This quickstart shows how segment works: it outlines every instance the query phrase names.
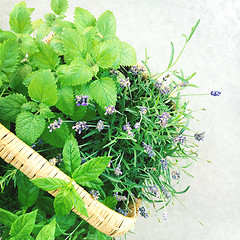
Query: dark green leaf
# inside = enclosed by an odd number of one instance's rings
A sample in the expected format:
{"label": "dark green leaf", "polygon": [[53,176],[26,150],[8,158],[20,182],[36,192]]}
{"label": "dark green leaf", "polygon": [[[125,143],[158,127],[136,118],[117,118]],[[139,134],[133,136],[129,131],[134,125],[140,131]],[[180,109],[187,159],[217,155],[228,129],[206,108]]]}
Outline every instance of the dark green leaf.
{"label": "dark green leaf", "polygon": [[50,223],[44,226],[38,234],[36,238],[36,240],[53,240],[56,238],[54,237],[55,233],[56,219],[53,219]]}
{"label": "dark green leaf", "polygon": [[116,206],[118,202],[119,201],[115,198],[117,197],[111,196],[106,197],[103,201],[103,204],[112,209],[114,209]]}
{"label": "dark green leaf", "polygon": [[15,220],[17,219],[17,215],[14,214],[8,211],[1,208],[0,209],[0,223],[6,226],[10,227]]}

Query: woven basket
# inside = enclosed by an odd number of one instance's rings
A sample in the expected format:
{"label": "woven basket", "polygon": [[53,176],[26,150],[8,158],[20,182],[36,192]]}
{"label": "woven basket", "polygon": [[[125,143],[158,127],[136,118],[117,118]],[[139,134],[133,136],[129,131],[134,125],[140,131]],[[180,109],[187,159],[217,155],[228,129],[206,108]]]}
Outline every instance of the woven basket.
{"label": "woven basket", "polygon": [[[18,169],[28,177],[31,179],[38,178],[47,178],[45,177],[59,178],[67,181],[70,177],[65,174],[57,167],[52,165],[44,158],[12,133],[1,124],[0,125],[0,157],[5,161]],[[74,212],[94,227],[105,234],[114,237],[120,236],[128,232],[135,222],[137,213],[141,203],[141,199],[136,199],[135,203],[129,204],[129,215],[126,217],[114,211],[92,197],[92,196],[74,181],[73,184],[77,191],[84,201],[89,217],[83,216],[74,208],[71,210]],[[48,192],[55,197],[59,190]]]}

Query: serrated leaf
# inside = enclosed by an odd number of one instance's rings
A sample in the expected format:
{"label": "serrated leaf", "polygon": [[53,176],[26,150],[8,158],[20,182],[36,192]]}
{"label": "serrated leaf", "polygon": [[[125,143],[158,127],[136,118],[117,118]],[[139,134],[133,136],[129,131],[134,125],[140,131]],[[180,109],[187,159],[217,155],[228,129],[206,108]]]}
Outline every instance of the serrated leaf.
{"label": "serrated leaf", "polygon": [[100,174],[105,170],[108,165],[110,161],[111,157],[96,157],[98,158],[94,158],[89,161],[88,161],[80,166],[74,171],[73,176],[74,180],[77,182],[84,182],[93,180],[99,177]]}
{"label": "serrated leaf", "polygon": [[43,132],[45,127],[45,121],[43,117],[36,115],[33,114],[29,112],[23,112],[19,114],[16,119],[16,135],[23,141],[30,145],[36,141],[40,136]]}
{"label": "serrated leaf", "polygon": [[32,183],[30,181],[25,175],[22,174],[17,177],[18,196],[18,198],[20,202],[23,206],[28,208],[29,207],[33,206],[37,200],[39,192],[39,189]]}
{"label": "serrated leaf", "polygon": [[76,106],[75,104],[75,108],[73,114],[71,116],[72,120],[77,121],[82,120],[85,115],[87,111],[87,107],[85,106]]}
{"label": "serrated leaf", "polygon": [[60,217],[65,215],[70,212],[73,206],[73,201],[71,195],[71,190],[67,188],[65,189],[61,189],[55,198],[54,203],[54,208],[57,215],[58,216]]}
{"label": "serrated leaf", "polygon": [[111,105],[115,106],[117,100],[117,96],[116,85],[112,78],[104,77],[106,78],[102,78],[91,83],[90,88],[91,95],[96,102],[103,108],[106,106]]}
{"label": "serrated leaf", "polygon": [[41,229],[36,238],[36,240],[53,240],[55,239],[54,234],[55,236],[56,219],[53,219],[50,223],[46,225]]}
{"label": "serrated leaf", "polygon": [[104,184],[100,178],[96,178],[96,179],[89,181],[83,182],[79,182],[79,186],[80,184],[81,186],[90,188],[97,189],[101,186],[105,185]]}
{"label": "serrated leaf", "polygon": [[38,43],[38,47],[39,51],[34,54],[31,54],[29,58],[30,61],[33,66],[42,69],[55,69],[59,63],[59,59],[57,54],[56,54],[52,48],[52,47],[45,43],[39,41]]}
{"label": "serrated leaf", "polygon": [[28,89],[29,95],[30,96],[32,100],[38,101],[44,103],[49,106],[55,105],[57,101],[57,88],[54,76],[50,71],[43,71],[36,74],[35,74],[29,85]]}
{"label": "serrated leaf", "polygon": [[6,226],[10,227],[15,220],[17,219],[17,215],[14,214],[8,211],[1,208],[0,209],[0,223]]}
{"label": "serrated leaf", "polygon": [[6,40],[4,43],[0,44],[0,70],[1,70],[7,73],[10,73],[14,71],[18,62],[18,45],[16,40]]}
{"label": "serrated leaf", "polygon": [[116,21],[114,15],[111,11],[107,10],[100,16],[96,24],[98,31],[103,37],[110,37],[115,35],[116,33]]}
{"label": "serrated leaf", "polygon": [[70,134],[69,135],[69,130],[66,124],[63,123],[60,128],[57,129],[51,132],[50,133],[48,128],[46,128],[42,136],[41,137],[44,141],[45,142],[55,147],[62,148],[63,148],[65,143],[67,139]]}
{"label": "serrated leaf", "polygon": [[40,26],[43,22],[43,20],[41,19],[39,19],[33,22],[32,23],[32,27],[33,31],[36,31]]}
{"label": "serrated leaf", "polygon": [[21,111],[21,108],[22,104],[26,103],[27,100],[26,99],[23,95],[19,94],[13,94],[5,97],[0,98],[0,118],[4,120],[9,120],[13,122],[15,122],[15,120],[17,116]]}
{"label": "serrated leaf", "polygon": [[10,236],[13,237],[15,238],[13,239],[25,239],[32,231],[34,229],[37,212],[37,210],[34,211],[20,216],[15,220],[10,229]]}
{"label": "serrated leaf", "polygon": [[76,27],[79,32],[83,32],[84,29],[88,27],[95,26],[96,20],[94,16],[89,12],[85,9],[78,7],[75,9],[74,16],[74,22]]}
{"label": "serrated leaf", "polygon": [[87,217],[89,217],[87,211],[86,206],[85,208],[85,204],[83,200],[79,194],[74,187],[71,191],[71,194],[72,200],[74,204],[74,206],[79,213]]}
{"label": "serrated leaf", "polygon": [[68,1],[66,0],[52,0],[51,3],[51,7],[54,13],[58,15],[62,15],[66,13],[68,8]]}
{"label": "serrated leaf", "polygon": [[64,29],[62,35],[62,40],[66,57],[66,60],[70,62],[72,60],[76,58],[85,58],[86,54],[88,50],[88,46],[86,38],[80,33],[75,30],[71,29]]}
{"label": "serrated leaf", "polygon": [[75,95],[86,95],[90,98],[88,99],[91,100],[93,99],[90,92],[90,83],[86,83],[86,84],[79,85],[74,87],[75,91]]}
{"label": "serrated leaf", "polygon": [[39,115],[44,118],[53,118],[54,116],[54,114],[48,106],[43,103],[40,103],[38,107],[39,107],[39,113],[40,113]]}
{"label": "serrated leaf", "polygon": [[44,15],[45,20],[49,22],[50,23],[52,23],[56,21],[56,15],[52,13],[48,13]]}
{"label": "serrated leaf", "polygon": [[6,75],[2,72],[0,72],[0,86],[1,88],[1,84],[4,82],[8,82],[8,79]]}
{"label": "serrated leaf", "polygon": [[32,69],[30,65],[26,64],[23,64],[19,65],[13,73],[9,75],[10,86],[12,89],[16,89],[17,86],[23,82],[24,78],[32,72]]}
{"label": "serrated leaf", "polygon": [[49,44],[57,54],[62,55],[64,55],[64,51],[62,42],[61,38],[57,35],[54,35],[52,39]]}
{"label": "serrated leaf", "polygon": [[90,67],[87,65],[85,60],[83,59],[75,59],[77,60],[73,60],[71,64],[68,66],[60,68],[59,77],[62,84],[73,86],[86,83],[92,79],[93,73]]}
{"label": "serrated leaf", "polygon": [[9,23],[12,31],[16,33],[24,34],[28,34],[31,33],[32,29],[31,22],[30,14],[28,10],[25,2],[21,2],[17,4],[16,4],[10,14]]}
{"label": "serrated leaf", "polygon": [[48,35],[52,30],[52,25],[48,22],[42,22],[42,24],[38,27],[37,34],[37,36],[36,34],[38,40],[42,41],[44,37]]}
{"label": "serrated leaf", "polygon": [[21,111],[36,112],[37,110],[37,106],[39,105],[35,102],[26,102],[28,103],[24,103],[21,107]]}
{"label": "serrated leaf", "polygon": [[112,209],[114,209],[116,206],[118,202],[119,201],[115,198],[117,197],[111,196],[106,197],[103,201],[103,204]]}
{"label": "serrated leaf", "polygon": [[34,184],[38,187],[45,191],[51,191],[66,187],[68,184],[69,183],[65,181],[62,179],[56,178],[52,178],[48,177],[50,178],[39,178],[31,180],[32,183]]}
{"label": "serrated leaf", "polygon": [[56,228],[56,232],[55,236],[59,236],[60,235],[64,232],[65,232],[72,226],[76,223],[76,217],[77,219],[76,215],[77,216],[74,212],[70,212],[70,213],[64,216],[60,217],[56,216],[57,225]]}
{"label": "serrated leaf", "polygon": [[21,39],[22,41],[20,45],[20,48],[22,52],[26,54],[26,53],[31,54],[32,54],[38,51],[38,47],[37,44],[31,36],[25,36]]}
{"label": "serrated leaf", "polygon": [[4,31],[0,29],[0,43],[2,43],[7,40],[13,39],[17,39],[16,38],[15,34],[10,31]]}
{"label": "serrated leaf", "polygon": [[94,48],[93,52],[93,56],[96,62],[100,67],[104,68],[108,68],[112,66],[114,62],[117,58],[119,54],[120,50],[121,42],[117,40],[108,40],[99,44]]}
{"label": "serrated leaf", "polygon": [[63,160],[65,169],[71,176],[76,169],[81,165],[81,160],[80,153],[77,140],[71,134],[67,140],[64,146],[63,151]]}

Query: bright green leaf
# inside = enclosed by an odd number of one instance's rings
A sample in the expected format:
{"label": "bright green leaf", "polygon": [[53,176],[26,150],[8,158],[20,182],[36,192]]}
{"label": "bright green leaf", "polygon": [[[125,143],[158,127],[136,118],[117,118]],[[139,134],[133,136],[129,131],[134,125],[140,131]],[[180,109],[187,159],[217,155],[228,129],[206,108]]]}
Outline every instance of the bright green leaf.
{"label": "bright green leaf", "polygon": [[53,118],[54,116],[54,114],[48,106],[43,103],[40,103],[38,107],[39,107],[39,111],[40,113],[39,115],[44,118]]}
{"label": "bright green leaf", "polygon": [[75,108],[73,114],[71,116],[72,120],[77,121],[82,120],[86,113],[88,108],[85,106],[76,106],[75,104]]}
{"label": "bright green leaf", "polygon": [[97,189],[101,186],[105,185],[104,184],[100,178],[96,178],[96,179],[90,181],[84,182],[79,182],[79,186],[80,184],[81,186],[90,188]]}
{"label": "bright green leaf", "polygon": [[80,166],[74,171],[73,176],[74,180],[77,182],[84,182],[93,180],[99,177],[100,174],[105,170],[108,165],[111,158],[112,157],[96,157],[98,158],[94,158],[89,161],[88,161]]}
{"label": "bright green leaf", "polygon": [[75,25],[79,32],[82,32],[85,28],[93,26],[95,26],[96,20],[94,16],[89,12],[85,9],[77,7],[75,10],[74,17],[74,21]]}
{"label": "bright green leaf", "polygon": [[67,188],[65,189],[61,189],[55,198],[54,203],[54,208],[57,215],[58,216],[60,217],[65,215],[70,212],[73,206],[73,202],[71,194],[71,190]]}
{"label": "bright green leaf", "polygon": [[0,209],[0,223],[6,226],[10,227],[15,220],[17,219],[17,215],[14,214],[8,211],[1,208]]}
{"label": "bright green leaf", "polygon": [[18,60],[18,45],[16,40],[8,40],[1,44],[0,45],[0,70],[1,70],[7,73],[10,73],[14,71],[16,67]]}
{"label": "bright green leaf", "polygon": [[30,145],[36,141],[40,136],[44,130],[45,126],[45,119],[40,116],[35,115],[29,112],[23,112],[19,114],[16,119],[16,135],[23,141]]}
{"label": "bright green leaf", "polygon": [[4,120],[9,120],[13,122],[14,122],[17,116],[21,111],[21,108],[22,104],[26,103],[27,101],[25,97],[23,95],[19,94],[13,94],[5,97],[1,97],[0,100],[0,118]]}
{"label": "bright green leaf", "polygon": [[26,53],[31,54],[32,54],[38,51],[38,47],[37,44],[31,36],[24,36],[22,39],[22,41],[20,45],[20,48],[22,52],[26,54]]}
{"label": "bright green leaf", "polygon": [[116,206],[118,202],[118,201],[115,196],[109,196],[107,197],[103,200],[103,204],[112,209],[114,209]]}
{"label": "bright green leaf", "polygon": [[56,21],[56,15],[52,13],[48,13],[44,15],[44,17],[46,20],[47,21],[50,23],[52,23]]}
{"label": "bright green leaf", "polygon": [[43,22],[43,20],[41,19],[39,19],[33,22],[32,23],[32,27],[33,31],[37,30]]}
{"label": "bright green leaf", "polygon": [[28,89],[29,95],[32,99],[33,100],[38,101],[44,103],[49,106],[50,106],[54,105],[57,101],[57,88],[54,76],[50,71],[42,71],[34,75],[34,77],[29,85]]}
{"label": "bright green leaf", "polygon": [[90,88],[91,94],[95,101],[103,108],[106,106],[111,105],[115,106],[117,99],[117,95],[115,82],[111,78],[105,77],[106,78],[102,78],[91,83]]}
{"label": "bright green leaf", "polygon": [[37,67],[41,69],[55,69],[59,63],[59,59],[57,54],[56,54],[52,48],[52,47],[45,43],[40,41],[39,40],[38,45],[39,52],[34,53],[36,54],[31,54],[29,59],[30,59],[31,64],[35,67]]}
{"label": "bright green leaf", "polygon": [[50,223],[46,225],[41,229],[36,238],[36,240],[53,240],[55,239],[54,234],[55,236],[56,219],[53,219]]}
{"label": "bright green leaf", "polygon": [[110,37],[115,35],[116,33],[116,21],[114,15],[111,11],[108,10],[104,12],[99,18],[96,25],[99,33],[104,37]]}
{"label": "bright green leaf", "polygon": [[32,31],[30,14],[28,10],[25,2],[24,1],[15,5],[15,6],[11,12],[10,15],[9,23],[12,31],[16,33],[28,34]]}
{"label": "bright green leaf", "polygon": [[0,29],[0,43],[2,43],[7,40],[13,39],[17,39],[16,38],[15,34],[10,31],[4,31]]}
{"label": "bright green leaf", "polygon": [[74,135],[71,135],[66,142],[63,149],[63,160],[65,168],[66,171],[72,175],[72,174],[75,170],[77,168],[81,165],[81,160],[80,153],[77,141],[73,136]]}
{"label": "bright green leaf", "polygon": [[52,178],[48,177],[50,178],[37,178],[30,181],[38,187],[45,191],[51,191],[66,187],[68,184],[69,183],[61,179],[57,178]]}
{"label": "bright green leaf", "polygon": [[68,1],[66,0],[52,0],[51,3],[51,7],[54,13],[58,15],[62,15],[66,13],[68,8]]}
{"label": "bright green leaf", "polygon": [[37,210],[34,211],[20,216],[15,220],[11,226],[10,231],[10,236],[17,240],[18,239],[25,239],[32,231],[34,229],[37,212]]}
{"label": "bright green leaf", "polygon": [[76,190],[74,187],[71,192],[72,202],[73,200],[74,206],[79,213],[87,217],[89,217],[87,211],[86,206],[85,208],[85,204],[83,200],[79,194]]}
{"label": "bright green leaf", "polygon": [[71,64],[69,66],[63,67],[60,68],[59,74],[60,81],[64,84],[68,85],[73,86],[86,83],[92,79],[93,73],[90,67],[87,65],[85,60],[83,59],[75,59],[77,60],[73,60]]}

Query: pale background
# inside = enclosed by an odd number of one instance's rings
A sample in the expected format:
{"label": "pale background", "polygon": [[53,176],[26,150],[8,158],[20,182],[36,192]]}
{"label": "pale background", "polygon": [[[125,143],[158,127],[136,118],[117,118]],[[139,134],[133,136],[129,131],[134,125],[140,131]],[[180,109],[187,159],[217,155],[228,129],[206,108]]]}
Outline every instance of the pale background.
{"label": "pale background", "polygon": [[[197,75],[192,81],[201,88],[192,91],[196,93],[208,93],[212,90],[220,90],[223,94],[216,98],[208,96],[194,96],[191,101],[191,106],[196,109],[205,107],[208,111],[202,111],[194,115],[201,121],[191,123],[197,132],[206,131],[205,141],[200,144],[200,161],[189,170],[196,177],[192,179],[182,179],[181,188],[191,185],[190,190],[179,198],[197,218],[204,222],[205,226],[200,225],[178,202],[167,209],[168,219],[160,224],[154,215],[147,219],[139,218],[134,230],[136,234],[129,234],[127,239],[132,240],[226,240],[240,240],[240,195],[239,180],[240,168],[238,152],[240,147],[239,140],[240,133],[239,128],[239,105],[240,75],[239,71],[240,65],[239,49],[240,41],[240,0],[160,0],[128,0],[115,1],[105,0],[70,0],[70,7],[67,15],[69,20],[73,20],[74,7],[79,6],[88,10],[96,17],[108,9],[114,12],[118,24],[117,33],[120,39],[129,43],[135,47],[140,62],[145,56],[145,48],[147,48],[150,58],[150,68],[154,71],[163,71],[168,64],[170,53],[170,41],[174,42],[176,54],[185,41],[181,33],[189,34],[191,28],[200,17],[201,21],[197,30],[186,49],[176,68],[182,68],[187,75],[197,71]],[[0,0],[0,28],[8,30],[8,15],[15,4],[20,1],[14,0]],[[27,0],[27,6],[37,8],[32,17],[33,21],[42,17],[45,13],[50,12],[50,0],[43,0],[35,1]],[[162,211],[158,215],[162,220]],[[211,165],[205,161],[210,159]]]}

